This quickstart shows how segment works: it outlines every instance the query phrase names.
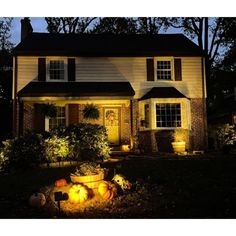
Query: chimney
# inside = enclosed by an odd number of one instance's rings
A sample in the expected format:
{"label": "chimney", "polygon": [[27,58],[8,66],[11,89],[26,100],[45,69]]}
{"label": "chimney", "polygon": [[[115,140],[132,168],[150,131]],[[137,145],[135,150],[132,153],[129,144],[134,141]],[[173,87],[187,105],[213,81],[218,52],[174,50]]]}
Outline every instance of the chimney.
{"label": "chimney", "polygon": [[28,35],[29,34],[33,32],[33,29],[31,24],[30,21],[29,17],[24,17],[24,19],[21,19],[21,41],[25,39]]}

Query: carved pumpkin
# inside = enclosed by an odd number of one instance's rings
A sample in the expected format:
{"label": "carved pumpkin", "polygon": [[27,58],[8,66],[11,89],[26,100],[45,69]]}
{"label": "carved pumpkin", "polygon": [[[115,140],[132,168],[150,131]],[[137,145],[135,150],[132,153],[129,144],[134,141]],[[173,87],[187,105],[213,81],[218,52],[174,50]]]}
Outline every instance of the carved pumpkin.
{"label": "carved pumpkin", "polygon": [[112,199],[117,195],[117,189],[115,185],[115,184],[112,183],[108,181],[104,181],[100,183],[98,187],[98,191],[99,193],[102,197],[102,198],[107,200]]}
{"label": "carved pumpkin", "polygon": [[89,191],[86,186],[84,186],[80,184],[75,184],[77,185],[74,185],[70,188],[69,193],[69,201],[74,204],[81,203],[85,202],[88,198],[89,196]]}
{"label": "carved pumpkin", "polygon": [[38,208],[45,205],[46,201],[45,195],[42,193],[36,193],[32,195],[31,194],[29,201],[30,206],[34,207],[38,207]]}
{"label": "carved pumpkin", "polygon": [[55,181],[55,186],[58,187],[62,187],[67,185],[67,181],[64,179],[60,179]]}

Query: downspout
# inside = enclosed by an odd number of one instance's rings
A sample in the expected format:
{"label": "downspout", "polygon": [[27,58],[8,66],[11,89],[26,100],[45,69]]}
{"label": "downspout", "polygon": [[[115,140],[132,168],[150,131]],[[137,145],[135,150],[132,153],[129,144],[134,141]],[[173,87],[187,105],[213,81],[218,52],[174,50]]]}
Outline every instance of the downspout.
{"label": "downspout", "polygon": [[133,132],[133,101],[131,98],[130,103],[130,118],[131,132],[131,138],[130,142],[131,140],[130,147],[132,150],[134,146],[134,144],[133,135],[134,137]]}
{"label": "downspout", "polygon": [[208,140],[207,136],[208,138],[207,131],[207,119],[206,102],[206,76],[205,61],[205,57],[201,57],[202,71],[202,89],[203,105],[203,109],[202,107],[203,111],[204,119],[203,125],[204,123],[204,141],[206,149],[208,149]]}
{"label": "downspout", "polygon": [[17,84],[18,68],[18,63],[17,56],[14,56],[13,59],[13,72],[14,70],[13,76],[12,93],[13,109],[13,118],[12,122],[13,136],[16,136],[17,134]]}

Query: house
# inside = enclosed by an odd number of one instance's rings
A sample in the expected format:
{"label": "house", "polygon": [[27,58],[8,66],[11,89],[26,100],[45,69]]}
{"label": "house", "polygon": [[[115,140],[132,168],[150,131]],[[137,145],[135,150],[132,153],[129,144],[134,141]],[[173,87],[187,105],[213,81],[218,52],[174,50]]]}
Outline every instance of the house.
{"label": "house", "polygon": [[[29,18],[23,18],[22,23],[22,40],[14,49],[13,97],[14,105],[14,130],[16,134],[23,134],[27,129],[39,131],[49,130],[60,124],[67,125],[80,122],[86,122],[82,112],[86,104],[94,104],[98,106],[101,114],[96,123],[103,125],[107,128],[109,141],[111,145],[118,147],[123,144],[127,144],[134,148],[138,146],[145,151],[169,151],[170,135],[174,130],[181,130],[183,139],[186,143],[188,150],[203,150],[207,147],[206,101],[205,70],[205,63],[204,54],[197,45],[181,34],[137,35],[92,35],[33,33]],[[54,103],[57,107],[57,117],[49,119],[44,117],[39,108],[44,103]]]}

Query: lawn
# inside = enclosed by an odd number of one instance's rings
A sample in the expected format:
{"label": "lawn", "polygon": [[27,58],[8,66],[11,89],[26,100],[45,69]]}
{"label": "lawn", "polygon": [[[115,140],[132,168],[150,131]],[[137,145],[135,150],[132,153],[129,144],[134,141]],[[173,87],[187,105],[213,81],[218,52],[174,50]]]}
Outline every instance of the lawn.
{"label": "lawn", "polygon": [[151,158],[132,157],[116,162],[106,162],[101,165],[109,169],[108,179],[112,178],[114,171],[121,173],[127,177],[133,184],[133,189],[123,194],[120,193],[115,199],[108,201],[104,201],[89,200],[83,207],[73,206],[63,208],[64,210],[59,217],[56,206],[49,198],[50,192],[47,196],[49,199],[44,207],[37,209],[30,207],[28,203],[29,196],[33,193],[39,191],[46,191],[53,185],[56,179],[65,178],[69,181],[69,174],[74,171],[75,167],[45,168],[20,171],[13,173],[0,173],[0,218],[79,218],[154,218],[158,219],[169,218],[236,218],[236,158],[230,157],[207,158],[206,156],[202,156],[191,158],[182,158],[174,156],[171,158],[167,157]]}

